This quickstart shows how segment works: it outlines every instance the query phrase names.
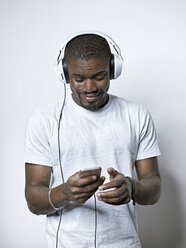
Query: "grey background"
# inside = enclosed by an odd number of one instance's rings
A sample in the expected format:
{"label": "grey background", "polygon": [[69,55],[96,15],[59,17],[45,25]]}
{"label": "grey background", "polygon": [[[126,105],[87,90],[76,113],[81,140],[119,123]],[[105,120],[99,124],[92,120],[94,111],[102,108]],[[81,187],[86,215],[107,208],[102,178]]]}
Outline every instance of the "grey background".
{"label": "grey background", "polygon": [[24,169],[23,152],[25,131],[28,120],[35,108],[45,105],[53,99],[63,95],[63,87],[57,80],[54,69],[54,65],[57,49],[62,41],[70,34],[82,30],[98,30],[109,34],[120,46],[124,60],[124,68],[121,77],[111,83],[110,93],[118,95],[142,104],[151,112],[156,126],[162,153],[159,161],[163,184],[161,200],[155,206],[137,206],[139,225],[139,234],[144,248],[186,248],[186,239],[184,235],[186,228],[186,199],[185,194],[186,182],[185,177],[186,173],[185,162],[186,134],[185,130],[186,124],[185,108],[186,104],[185,94],[186,90],[185,82],[186,76],[185,68],[186,56],[185,46],[186,40],[186,31],[185,27],[186,15],[186,2],[178,0],[134,1],[118,0],[114,1],[102,0],[87,1],[83,0],[74,1],[24,0],[0,0],[0,7],[0,107],[1,112],[0,131],[0,164],[1,168],[0,181],[0,246],[4,248],[26,248],[46,248],[44,229],[45,217],[32,215],[28,210],[24,197]]}

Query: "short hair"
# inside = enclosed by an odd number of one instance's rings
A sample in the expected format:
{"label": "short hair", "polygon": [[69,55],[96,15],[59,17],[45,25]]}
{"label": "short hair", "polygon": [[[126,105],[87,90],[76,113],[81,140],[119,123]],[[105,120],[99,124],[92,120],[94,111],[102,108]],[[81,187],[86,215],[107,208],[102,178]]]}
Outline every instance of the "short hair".
{"label": "short hair", "polygon": [[111,57],[111,52],[110,48],[106,39],[99,35],[89,33],[91,34],[85,34],[79,35],[70,40],[65,47],[64,60],[67,64],[70,59],[73,59],[78,60],[76,59],[89,60],[95,58],[102,59],[110,61]]}

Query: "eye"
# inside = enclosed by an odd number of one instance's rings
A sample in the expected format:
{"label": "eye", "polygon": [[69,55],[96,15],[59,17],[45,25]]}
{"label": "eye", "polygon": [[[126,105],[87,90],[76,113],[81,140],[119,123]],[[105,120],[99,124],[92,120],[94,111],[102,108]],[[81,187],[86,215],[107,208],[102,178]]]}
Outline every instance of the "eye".
{"label": "eye", "polygon": [[76,82],[83,82],[83,79],[75,79]]}
{"label": "eye", "polygon": [[105,77],[105,75],[99,75],[101,76],[97,76],[95,79],[98,81],[100,81],[104,79]]}
{"label": "eye", "polygon": [[79,83],[84,81],[84,78],[82,77],[74,77],[74,79],[76,82],[80,82]]}

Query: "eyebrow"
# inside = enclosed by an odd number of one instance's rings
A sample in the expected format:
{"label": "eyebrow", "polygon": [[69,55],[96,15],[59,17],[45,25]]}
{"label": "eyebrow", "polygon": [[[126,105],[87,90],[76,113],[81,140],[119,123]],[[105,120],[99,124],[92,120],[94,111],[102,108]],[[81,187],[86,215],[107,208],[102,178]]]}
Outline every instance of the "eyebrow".
{"label": "eyebrow", "polygon": [[[94,78],[102,74],[107,74],[107,72],[105,71],[101,71],[91,76],[91,78]],[[83,75],[79,74],[72,74],[72,76],[74,76],[85,77]]]}

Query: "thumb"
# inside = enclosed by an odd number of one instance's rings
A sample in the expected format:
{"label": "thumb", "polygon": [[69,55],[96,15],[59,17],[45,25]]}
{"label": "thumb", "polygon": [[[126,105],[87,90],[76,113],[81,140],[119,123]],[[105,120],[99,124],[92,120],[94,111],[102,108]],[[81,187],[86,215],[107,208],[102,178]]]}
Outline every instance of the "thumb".
{"label": "thumb", "polygon": [[118,173],[119,172],[115,170],[115,169],[111,167],[107,169],[108,174],[110,175],[110,179],[114,179]]}

